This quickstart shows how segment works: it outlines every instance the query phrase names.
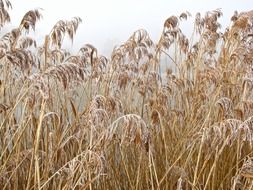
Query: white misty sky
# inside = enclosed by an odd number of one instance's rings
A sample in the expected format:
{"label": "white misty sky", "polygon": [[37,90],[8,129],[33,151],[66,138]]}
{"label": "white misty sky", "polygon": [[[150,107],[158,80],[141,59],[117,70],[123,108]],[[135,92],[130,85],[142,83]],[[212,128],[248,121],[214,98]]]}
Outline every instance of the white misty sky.
{"label": "white misty sky", "polygon": [[[14,8],[10,11],[12,20],[11,26],[17,26],[25,13],[31,9],[42,8],[43,19],[38,24],[36,34],[39,42],[43,42],[44,35],[48,33],[56,22],[61,19],[70,19],[73,17],[77,16],[81,17],[83,21],[78,30],[74,41],[73,48],[74,50],[78,50],[83,44],[90,43],[97,47],[101,54],[108,54],[115,45],[118,45],[128,39],[129,36],[135,31],[142,28],[147,30],[154,41],[157,41],[161,32],[164,21],[171,15],[178,15],[182,12],[187,10],[195,16],[196,12],[200,12],[203,13],[209,10],[213,10],[217,8],[221,8],[224,14],[221,20],[222,24],[228,26],[230,22],[230,18],[234,12],[234,10],[243,11],[247,11],[253,9],[253,5],[252,0],[182,0],[112,0],[73,0],[69,1],[59,0],[27,0],[23,1],[19,0],[11,0],[13,7]],[[187,21],[182,27],[184,32],[190,34],[191,30],[192,22]],[[70,45],[67,41],[64,46],[69,47]]]}

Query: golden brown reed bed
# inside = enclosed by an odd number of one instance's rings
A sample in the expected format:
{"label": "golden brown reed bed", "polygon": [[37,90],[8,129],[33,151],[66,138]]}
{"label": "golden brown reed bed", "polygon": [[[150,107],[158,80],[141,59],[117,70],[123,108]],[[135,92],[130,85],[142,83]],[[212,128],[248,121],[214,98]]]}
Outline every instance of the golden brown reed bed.
{"label": "golden brown reed bed", "polygon": [[[62,48],[62,42],[67,37],[73,38],[81,19],[76,17],[69,21],[59,21],[45,38],[45,43],[40,47],[29,35],[30,30],[35,30],[37,21],[42,18],[40,10],[33,10],[26,13],[18,27],[3,35],[0,41],[0,168],[0,189],[167,189],[187,190],[194,189],[209,190],[224,189],[253,189],[253,121],[252,117],[253,111],[252,91],[253,87],[253,12],[235,13],[231,19],[231,25],[221,34],[219,19],[223,13],[217,9],[202,16],[198,13],[195,18],[194,29],[191,39],[187,39],[179,25],[191,15],[187,12],[170,17],[165,21],[160,39],[157,43],[152,41],[145,30],[138,30],[124,43],[114,49],[109,59],[100,55],[96,48],[89,44],[84,45],[74,56]],[[8,11],[12,4],[7,0],[0,0],[0,18],[1,28],[10,21]],[[162,63],[162,57],[168,57],[170,63]],[[166,72],[161,70],[162,64],[167,68]]]}

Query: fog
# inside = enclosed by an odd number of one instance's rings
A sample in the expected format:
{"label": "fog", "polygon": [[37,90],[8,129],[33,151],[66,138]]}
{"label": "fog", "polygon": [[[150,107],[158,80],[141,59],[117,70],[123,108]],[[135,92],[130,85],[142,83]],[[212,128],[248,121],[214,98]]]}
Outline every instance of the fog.
{"label": "fog", "polygon": [[[109,55],[109,53],[113,47],[122,43],[135,31],[142,28],[147,30],[154,41],[157,41],[162,30],[165,19],[172,15],[178,15],[186,10],[190,12],[194,17],[197,12],[205,13],[206,11],[221,8],[224,15],[220,20],[223,26],[228,26],[230,23],[230,18],[233,14],[234,10],[243,11],[247,11],[253,8],[252,0],[220,0],[216,1],[208,0],[182,0],[178,1],[162,0],[88,0],[74,0],[70,1],[56,0],[27,0],[23,1],[19,0],[12,0],[13,9],[10,12],[12,21],[8,28],[18,26],[24,14],[31,9],[42,8],[43,19],[38,24],[35,33],[37,40],[42,43],[45,34],[49,33],[54,24],[61,19],[70,19],[73,17],[77,16],[81,17],[83,21],[79,27],[73,44],[67,41],[64,44],[65,48],[77,50],[83,45],[87,43],[93,44],[98,49],[101,54]],[[183,31],[187,34],[190,35],[192,31],[192,20],[182,24]]]}

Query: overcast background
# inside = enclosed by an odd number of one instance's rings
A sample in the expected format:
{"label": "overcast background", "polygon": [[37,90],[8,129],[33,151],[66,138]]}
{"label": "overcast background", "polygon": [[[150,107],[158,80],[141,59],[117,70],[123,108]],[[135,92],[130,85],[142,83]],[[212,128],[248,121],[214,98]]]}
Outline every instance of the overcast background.
{"label": "overcast background", "polygon": [[[86,0],[73,0],[69,1],[63,0],[11,0],[13,7],[14,8],[10,11],[12,22],[8,27],[18,26],[23,15],[29,10],[37,8],[42,8],[43,19],[37,24],[37,30],[35,34],[39,42],[42,42],[45,34],[49,33],[54,24],[61,19],[70,19],[75,16],[81,17],[83,21],[78,30],[72,49],[70,43],[66,42],[64,46],[69,49],[77,50],[83,45],[87,43],[93,44],[98,49],[101,54],[109,55],[113,47],[123,42],[135,31],[142,28],[147,30],[154,41],[157,41],[161,32],[164,21],[171,15],[178,15],[184,11],[189,11],[194,17],[197,11],[203,13],[209,10],[213,10],[217,8],[221,8],[224,15],[220,20],[223,26],[228,26],[230,23],[230,18],[233,14],[234,10],[243,11],[247,11],[253,9],[253,4],[252,0],[220,0],[216,1],[210,0],[180,0],[176,1],[166,0]],[[192,22],[188,21],[182,25],[184,32],[190,34],[192,30]]]}

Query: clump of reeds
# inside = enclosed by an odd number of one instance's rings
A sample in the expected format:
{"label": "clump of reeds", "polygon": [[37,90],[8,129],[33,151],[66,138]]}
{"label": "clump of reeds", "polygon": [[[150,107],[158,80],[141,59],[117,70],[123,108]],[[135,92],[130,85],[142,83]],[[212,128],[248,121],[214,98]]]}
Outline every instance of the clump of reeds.
{"label": "clump of reeds", "polygon": [[[203,15],[197,13],[194,20],[194,31],[189,39],[179,27],[192,15],[185,11],[178,16],[172,15],[165,20],[159,42],[153,42],[145,29],[136,30],[124,43],[115,47],[109,58],[99,54],[98,49],[90,44],[83,45],[77,53],[73,55],[61,47],[67,35],[72,42],[82,20],[78,17],[68,20],[60,20],[52,28],[51,32],[45,36],[44,44],[39,44],[27,34],[32,30],[36,30],[36,23],[42,19],[40,8],[26,12],[19,25],[1,36],[0,43],[0,181],[1,189],[151,189],[175,189],[179,190],[202,189],[236,189],[253,189],[252,175],[253,109],[252,97],[253,65],[253,11],[232,14],[230,27],[222,31],[219,19],[222,15],[221,9],[210,11]],[[6,0],[0,2],[0,29],[11,20],[8,11],[12,4]],[[164,63],[164,57],[169,58]]]}

